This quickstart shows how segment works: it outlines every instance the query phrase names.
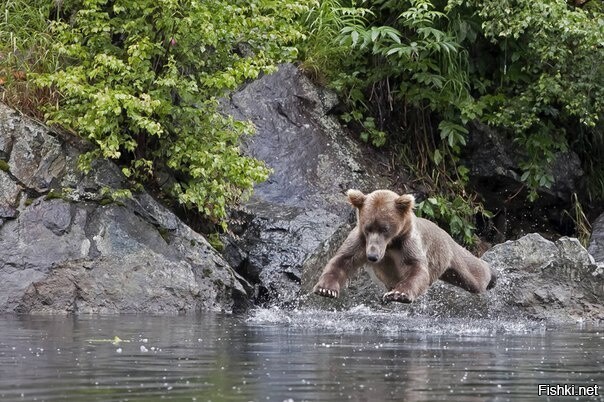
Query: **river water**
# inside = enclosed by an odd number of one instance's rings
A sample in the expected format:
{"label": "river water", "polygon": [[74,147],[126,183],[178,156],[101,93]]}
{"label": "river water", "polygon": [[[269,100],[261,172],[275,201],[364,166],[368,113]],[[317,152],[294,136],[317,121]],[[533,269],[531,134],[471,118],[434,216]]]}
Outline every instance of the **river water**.
{"label": "river water", "polygon": [[550,326],[527,321],[472,320],[408,317],[404,313],[376,312],[363,306],[344,311],[259,309],[245,316],[206,314],[194,316],[159,316],[0,317],[0,401],[280,401],[529,401],[604,400],[604,390],[597,389],[598,397],[559,397],[539,395],[539,384],[575,386],[576,393],[579,386],[604,387],[604,327],[574,326]]}

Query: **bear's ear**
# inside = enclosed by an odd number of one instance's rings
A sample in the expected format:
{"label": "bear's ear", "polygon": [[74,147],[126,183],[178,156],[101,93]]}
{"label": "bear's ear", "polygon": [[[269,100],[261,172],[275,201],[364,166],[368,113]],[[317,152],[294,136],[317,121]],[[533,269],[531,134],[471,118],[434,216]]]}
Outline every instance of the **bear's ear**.
{"label": "bear's ear", "polygon": [[415,205],[415,199],[413,195],[409,194],[404,194],[400,196],[395,200],[395,204],[397,208],[400,212],[405,213],[413,209]]}
{"label": "bear's ear", "polygon": [[352,205],[358,209],[360,209],[363,205],[365,201],[366,197],[366,195],[361,192],[361,191],[353,189],[351,189],[346,192],[349,201]]}

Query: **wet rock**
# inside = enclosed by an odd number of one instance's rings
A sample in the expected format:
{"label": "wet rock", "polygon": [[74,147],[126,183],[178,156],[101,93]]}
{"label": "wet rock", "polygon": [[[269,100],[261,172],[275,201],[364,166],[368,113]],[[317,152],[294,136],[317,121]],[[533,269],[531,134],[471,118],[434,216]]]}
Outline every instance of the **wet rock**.
{"label": "wet rock", "polygon": [[[521,317],[555,322],[596,321],[604,320],[604,265],[598,265],[576,239],[563,237],[554,242],[547,240],[538,234],[529,234],[515,241],[509,241],[495,246],[481,257],[499,272],[497,286],[483,295],[472,294],[438,280],[427,293],[411,305],[393,303],[382,307],[377,300],[381,293],[376,294],[367,284],[370,276],[364,272],[351,283],[354,288],[347,290],[343,300],[331,305],[347,307],[360,303],[379,309],[399,311],[406,311],[413,315],[440,317],[457,317],[503,319],[517,319]],[[348,292],[367,292],[352,301],[346,299]],[[325,305],[325,300],[317,300],[319,296],[313,296],[308,300],[311,305],[318,303]]]}
{"label": "wet rock", "polygon": [[577,239],[563,237],[553,243],[536,234],[530,234],[516,241],[504,243],[495,247],[482,257],[501,273],[501,282],[493,293],[489,296],[490,306],[504,310],[506,305],[519,307],[522,311],[532,317],[550,321],[589,320],[604,319],[604,307],[601,302],[604,298],[604,273],[602,267],[598,267],[591,256],[581,245]]}
{"label": "wet rock", "polygon": [[205,310],[232,310],[245,291],[242,285],[243,280],[206,241],[146,193],[135,194],[133,198],[113,202],[102,189],[121,189],[126,182],[116,165],[106,161],[96,161],[90,174],[84,175],[76,169],[79,150],[45,128],[0,104],[0,156],[9,168],[0,171],[0,312],[39,313],[178,313]]}
{"label": "wet rock", "polygon": [[49,190],[53,179],[60,177],[65,172],[65,155],[63,154],[61,145],[58,139],[51,136],[45,135],[44,131],[39,128],[28,125],[20,126],[19,136],[13,136],[12,149],[8,163],[11,174],[25,187],[40,192],[44,192]]}
{"label": "wet rock", "polygon": [[604,214],[602,214],[592,223],[592,232],[588,248],[588,250],[593,257],[598,262],[604,263]]}
{"label": "wet rock", "polygon": [[312,210],[284,205],[277,205],[257,201],[246,205],[248,209],[246,229],[235,238],[230,238],[225,249],[225,258],[235,266],[239,267],[239,273],[255,285],[253,293],[256,302],[290,301],[298,297],[302,276],[313,267],[324,265],[335,248],[339,246],[343,233],[348,231],[349,225],[347,220],[323,209]]}
{"label": "wet rock", "polygon": [[250,120],[256,125],[256,133],[244,145],[245,153],[265,161],[273,172],[267,181],[256,186],[252,199],[238,210],[233,212],[232,236],[225,237],[225,258],[254,285],[255,301],[259,302],[271,300],[291,301],[298,297],[300,283],[307,272],[313,272],[318,267],[322,268],[351,228],[354,218],[353,211],[347,203],[344,193],[349,187],[368,191],[388,185],[387,180],[378,174],[376,160],[382,160],[354,142],[330,112],[338,101],[334,94],[315,86],[292,64],[281,65],[278,71],[251,83],[232,95],[230,101],[224,105],[224,111],[241,120]]}

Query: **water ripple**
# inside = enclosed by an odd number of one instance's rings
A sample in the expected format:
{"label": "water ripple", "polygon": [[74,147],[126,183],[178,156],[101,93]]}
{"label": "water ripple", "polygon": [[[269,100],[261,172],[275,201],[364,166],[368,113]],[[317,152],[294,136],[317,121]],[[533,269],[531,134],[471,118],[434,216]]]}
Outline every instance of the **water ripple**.
{"label": "water ripple", "polygon": [[371,332],[383,334],[393,334],[407,332],[416,332],[445,335],[453,334],[482,336],[506,333],[517,334],[544,331],[546,327],[542,323],[527,321],[516,321],[496,319],[467,319],[412,316],[404,312],[381,311],[361,305],[342,311],[333,311],[308,308],[302,308],[289,310],[276,307],[255,309],[247,319],[247,323],[258,324],[284,325],[296,328],[310,328],[339,333],[360,333]]}

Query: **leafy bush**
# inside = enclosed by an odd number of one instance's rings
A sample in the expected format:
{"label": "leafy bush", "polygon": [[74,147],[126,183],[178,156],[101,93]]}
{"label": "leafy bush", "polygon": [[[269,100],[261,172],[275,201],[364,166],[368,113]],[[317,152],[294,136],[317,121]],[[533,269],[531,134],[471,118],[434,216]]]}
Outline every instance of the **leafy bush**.
{"label": "leafy bush", "polygon": [[[466,141],[467,130],[463,125],[477,116],[477,109],[470,94],[467,66],[467,52],[461,45],[456,31],[459,21],[452,21],[429,0],[409,0],[400,2],[376,2],[365,8],[348,4],[348,8],[333,9],[332,13],[340,13],[340,19],[332,16],[325,23],[336,20],[340,29],[331,49],[348,50],[339,72],[326,74],[332,78],[331,85],[347,100],[350,110],[341,117],[346,122],[356,122],[360,129],[360,138],[377,146],[387,145],[400,150],[400,158],[418,176],[423,177],[434,191],[442,194],[438,205],[465,209],[432,217],[443,220],[462,238],[471,243],[472,217],[467,210],[481,209],[472,197],[466,197],[466,202],[458,203],[461,198],[453,197],[454,203],[443,195],[451,192],[451,187],[463,188],[467,181],[467,169],[459,164],[459,154]],[[312,30],[310,41],[314,40]],[[458,229],[458,222],[464,227]]]}
{"label": "leafy bush", "polygon": [[[521,167],[524,171],[522,178],[531,191],[529,196],[533,199],[537,196],[536,190],[540,187],[549,187],[555,180],[549,169],[556,152],[572,148],[580,154],[588,171],[597,182],[604,165],[594,147],[604,150],[602,130],[596,127],[604,112],[604,49],[602,42],[604,31],[602,8],[584,9],[573,7],[563,0],[533,1],[490,0],[486,1],[458,0],[452,9],[459,14],[472,9],[479,18],[481,29],[479,34],[490,46],[490,61],[481,56],[473,59],[472,63],[479,74],[474,74],[472,80],[483,82],[484,88],[479,101],[486,105],[484,119],[488,123],[511,131],[515,141],[525,149],[527,157]],[[602,199],[604,193],[595,191],[593,195]]]}
{"label": "leafy bush", "polygon": [[338,37],[340,30],[347,24],[347,18],[354,18],[354,15],[349,15],[348,10],[356,11],[355,9],[342,7],[340,0],[315,1],[303,17],[310,39],[300,44],[300,58],[302,62],[302,68],[318,82],[325,83],[333,79],[329,74],[336,73],[342,69],[342,64],[348,50],[345,46],[336,46],[333,39]]}
{"label": "leafy bush", "polygon": [[[592,198],[604,198],[604,137],[601,124],[604,94],[603,5],[599,2],[589,2],[581,9],[560,0],[533,1],[527,0],[452,0],[445,2],[430,0],[406,0],[370,2],[340,2],[324,22],[337,21],[338,34],[332,42],[332,48],[346,54],[345,60],[336,67],[340,70],[324,74],[332,79],[330,84],[348,101],[350,110],[343,116],[346,121],[356,121],[364,133],[361,137],[378,145],[385,143],[398,151],[400,158],[427,186],[437,204],[424,203],[428,217],[434,205],[447,206],[437,218],[446,221],[467,240],[472,229],[472,213],[483,209],[468,189],[468,169],[461,165],[459,155],[466,142],[468,122],[476,120],[498,127],[500,134],[508,136],[524,150],[521,178],[528,189],[529,199],[534,200],[540,188],[552,186],[554,179],[550,167],[558,151],[573,150],[578,153],[591,180]],[[456,230],[455,216],[461,217],[463,228]],[[371,130],[364,129],[367,120]],[[357,18],[338,18],[352,15]]]}
{"label": "leafy bush", "polygon": [[185,206],[198,209],[208,217],[224,224],[227,205],[240,199],[257,182],[265,180],[269,171],[260,161],[240,155],[238,146],[240,136],[253,133],[253,126],[220,114],[218,100],[244,82],[274,69],[275,63],[295,57],[297,51],[289,45],[303,37],[296,21],[299,14],[307,10],[304,2],[257,0],[217,1],[142,0],[135,2],[120,0],[86,0],[65,11],[72,15],[67,21],[56,21],[51,25],[55,52],[61,59],[62,69],[38,75],[36,81],[41,86],[55,89],[62,94],[58,106],[47,109],[47,121],[62,126],[90,140],[97,148],[81,157],[80,166],[89,170],[92,159],[100,157],[120,160],[125,175],[152,185],[158,173],[169,171],[177,180],[170,191]]}

